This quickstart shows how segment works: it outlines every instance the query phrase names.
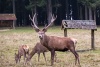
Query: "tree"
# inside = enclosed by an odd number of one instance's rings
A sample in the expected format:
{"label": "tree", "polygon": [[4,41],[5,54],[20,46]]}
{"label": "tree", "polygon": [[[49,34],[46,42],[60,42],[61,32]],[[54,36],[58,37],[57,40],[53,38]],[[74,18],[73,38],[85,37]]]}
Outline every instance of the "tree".
{"label": "tree", "polygon": [[[54,1],[50,0],[30,0],[30,3],[27,7],[27,9],[32,9],[30,10],[34,12],[31,13],[33,14],[37,12],[37,8],[40,7],[46,9],[47,17],[47,19],[48,25],[51,21],[52,9],[52,2]],[[57,12],[57,7],[59,7],[61,5],[57,3],[55,4],[56,10]],[[45,25],[47,25],[46,23]],[[44,6],[45,6],[45,7],[44,8]]]}
{"label": "tree", "polygon": [[[12,0],[13,8],[13,12],[15,15],[15,0]],[[17,21],[13,20],[13,28],[15,29],[16,22]]]}
{"label": "tree", "polygon": [[[97,7],[100,6],[100,0],[78,0],[78,2],[79,2],[84,5],[85,5],[85,10],[86,8],[87,10],[87,6],[89,10],[89,18],[90,20],[94,18],[93,17],[94,17],[95,21],[96,20],[95,17],[96,14],[95,13]],[[92,12],[94,12],[94,16],[93,16],[92,16]],[[86,9],[85,12],[86,14],[87,12],[87,11]]]}
{"label": "tree", "polygon": [[[46,5],[46,1],[44,0],[29,0],[29,5],[25,7],[30,10],[31,10],[32,14],[33,17],[33,13],[34,15],[36,13],[37,15],[37,7],[42,7]],[[35,20],[36,24],[38,24],[37,17],[37,16],[36,14]]]}
{"label": "tree", "polygon": [[48,23],[48,25],[51,21],[51,17],[52,13],[52,5],[51,0],[47,0],[47,13],[48,19],[47,17]]}

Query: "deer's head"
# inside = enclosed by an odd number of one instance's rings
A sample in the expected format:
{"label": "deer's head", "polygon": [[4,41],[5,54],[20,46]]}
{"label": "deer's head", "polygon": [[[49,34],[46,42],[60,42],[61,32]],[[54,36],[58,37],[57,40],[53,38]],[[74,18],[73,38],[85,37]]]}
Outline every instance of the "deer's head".
{"label": "deer's head", "polygon": [[46,31],[47,31],[48,27],[50,27],[52,23],[56,20],[57,16],[55,18],[54,15],[50,15],[52,16],[50,24],[47,25],[47,26],[40,30],[39,28],[35,23],[35,18],[36,14],[35,13],[32,19],[29,14],[29,17],[31,20],[33,24],[32,25],[32,26],[38,34],[40,39],[43,39]]}

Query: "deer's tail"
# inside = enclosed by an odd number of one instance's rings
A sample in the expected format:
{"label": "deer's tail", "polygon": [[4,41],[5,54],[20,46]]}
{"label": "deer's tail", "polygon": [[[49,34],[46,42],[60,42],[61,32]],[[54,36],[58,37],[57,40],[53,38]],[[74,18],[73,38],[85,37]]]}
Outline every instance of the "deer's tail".
{"label": "deer's tail", "polygon": [[75,47],[77,43],[77,39],[73,38],[71,38],[72,42],[73,40]]}

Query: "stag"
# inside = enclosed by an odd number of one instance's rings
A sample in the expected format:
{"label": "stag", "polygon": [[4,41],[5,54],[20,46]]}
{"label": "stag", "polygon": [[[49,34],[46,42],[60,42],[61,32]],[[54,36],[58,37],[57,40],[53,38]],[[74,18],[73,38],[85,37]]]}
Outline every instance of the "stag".
{"label": "stag", "polygon": [[24,62],[26,58],[26,55],[29,55],[29,46],[25,45],[20,45],[22,46],[19,46],[17,55],[15,52],[15,59],[16,63],[20,62],[21,56],[24,56]]}
{"label": "stag", "polygon": [[33,24],[32,26],[38,34],[39,36],[40,41],[42,45],[46,47],[51,53],[51,65],[55,64],[54,63],[54,59],[55,51],[60,51],[64,52],[69,50],[74,54],[75,58],[75,66],[77,62],[80,66],[79,56],[75,49],[75,39],[73,38],[68,37],[64,37],[50,36],[45,34],[45,32],[47,32],[48,27],[50,27],[52,23],[56,20],[57,16],[55,18],[53,14],[51,20],[50,24],[47,24],[49,25],[45,27],[41,30],[39,29],[35,23],[34,19],[36,14],[35,13],[32,19],[30,16],[29,14],[29,16]]}

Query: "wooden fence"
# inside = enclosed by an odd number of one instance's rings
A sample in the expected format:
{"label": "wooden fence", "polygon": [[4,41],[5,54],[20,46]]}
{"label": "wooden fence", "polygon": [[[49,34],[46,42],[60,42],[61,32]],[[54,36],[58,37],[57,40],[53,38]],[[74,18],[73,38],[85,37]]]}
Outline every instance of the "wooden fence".
{"label": "wooden fence", "polygon": [[63,30],[64,28],[64,36],[67,37],[67,29],[86,29],[91,30],[91,49],[95,49],[94,42],[94,31],[98,30],[97,29],[96,23],[95,20],[62,20],[62,25],[61,26]]}

